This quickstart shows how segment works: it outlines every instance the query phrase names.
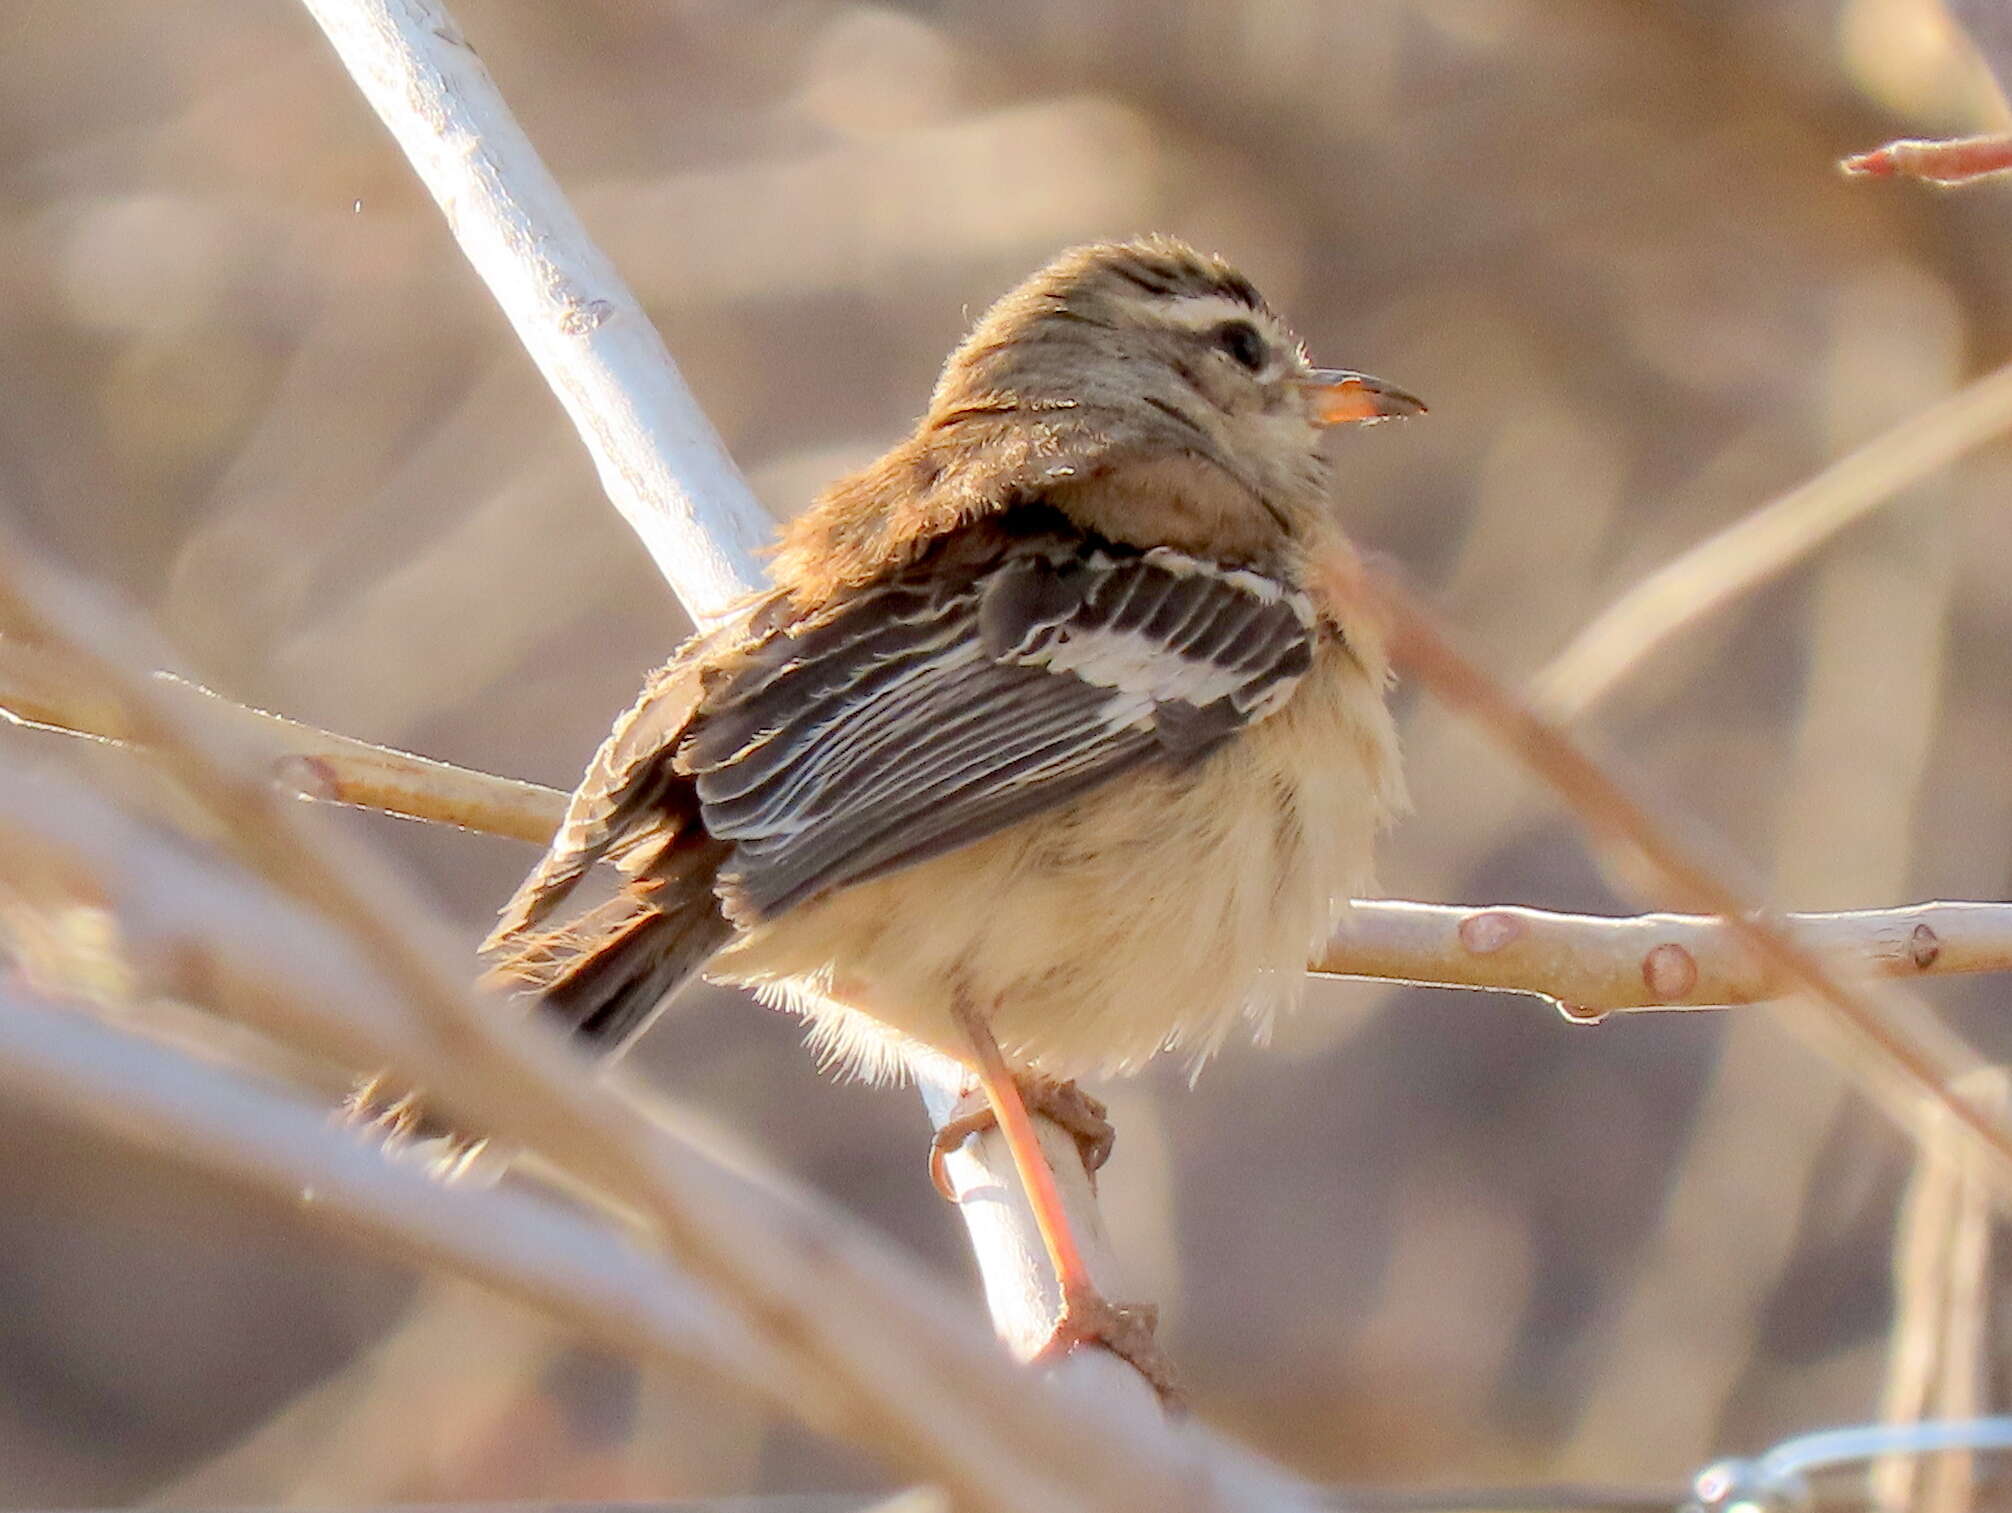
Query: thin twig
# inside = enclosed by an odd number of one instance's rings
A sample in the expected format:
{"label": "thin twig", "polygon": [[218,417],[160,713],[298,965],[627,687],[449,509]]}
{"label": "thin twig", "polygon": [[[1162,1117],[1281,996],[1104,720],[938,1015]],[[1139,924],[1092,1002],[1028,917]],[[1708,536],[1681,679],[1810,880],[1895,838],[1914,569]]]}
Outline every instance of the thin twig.
{"label": "thin twig", "polygon": [[464,769],[423,756],[327,732],[280,715],[242,705],[196,683],[164,672],[154,674],[168,696],[185,698],[244,746],[248,759],[268,761],[274,783],[296,797],[363,809],[541,844],[549,839],[564,811],[565,795],[538,784],[486,775],[484,783],[469,783]]}
{"label": "thin twig", "polygon": [[[1901,1208],[1893,1260],[1895,1301],[1881,1414],[1888,1425],[1917,1425],[1930,1420],[1971,1419],[1988,1409],[1992,1310],[1994,1217],[1991,1195],[1972,1152],[1948,1140],[1946,1119],[1925,1138]],[[1882,1506],[1922,1513],[1966,1513],[1972,1503],[1976,1457],[1965,1449],[1929,1459],[1901,1454],[1883,1460],[1873,1471]],[[1965,1080],[1968,1091],[2000,1108],[2011,1107],[2012,1074],[2002,1067],[1983,1067]]]}
{"label": "thin twig", "polygon": [[[1356,902],[1311,971],[1323,975],[1527,993],[1556,1002],[1574,1019],[1596,1019],[1610,1012],[1714,1008],[1776,1000],[1791,991],[1791,980],[1722,919],[1698,914],[1650,914],[1622,917],[1571,914],[1509,906],[1468,907],[1379,900]],[[1899,978],[2012,970],[2012,903],[1933,902],[1897,908],[1783,915],[1782,928],[1824,959],[1869,975]]]}
{"label": "thin twig", "polygon": [[[1677,914],[1585,915],[1512,906],[1357,900],[1309,971],[1317,975],[1529,994],[1552,1001],[1582,1019],[1622,1011],[1723,1007],[1778,999],[1788,988],[1715,917]],[[555,830],[567,799],[559,790],[376,746],[247,707],[171,675],[159,674],[166,691],[187,693],[195,717],[215,716],[229,735],[243,732],[284,793],[544,844]],[[1784,924],[1816,949],[1873,975],[1900,978],[2012,971],[2012,902],[1935,901],[1893,908],[1785,915]],[[54,687],[45,664],[33,690],[0,682],[0,717],[65,735],[110,738],[132,745],[123,712],[68,685]],[[301,781],[308,771],[318,775],[317,787]]]}
{"label": "thin twig", "polygon": [[[245,705],[172,673],[154,673],[164,695],[177,698],[237,747],[244,762],[260,764],[276,786],[295,797],[390,814],[543,845],[550,840],[563,814],[568,796],[547,786],[475,771],[349,737]],[[19,727],[135,748],[133,733],[124,710],[82,693],[73,670],[47,649],[0,639],[0,718]]]}
{"label": "thin twig", "polygon": [[1847,174],[1880,178],[1905,177],[1945,185],[1958,185],[2012,169],[2012,134],[1992,134],[1965,138],[1936,140],[1899,139],[1841,160],[1839,167]]}
{"label": "thin twig", "polygon": [[388,1161],[369,1143],[338,1128],[325,1109],[224,1066],[208,1065],[55,1004],[33,1001],[16,989],[0,991],[0,1084],[12,1100],[35,1105],[219,1175],[421,1265],[442,1265],[542,1309],[609,1347],[714,1370],[774,1401],[802,1391],[772,1351],[616,1233],[557,1202],[506,1186],[444,1188],[416,1164]]}
{"label": "thin twig", "polygon": [[1897,425],[1793,489],[1651,572],[1588,623],[1533,681],[1533,700],[1549,715],[1565,722],[1577,718],[1658,648],[1701,619],[1781,574],[1843,529],[1950,462],[2012,427],[2012,364],[2005,365]]}
{"label": "thin twig", "polygon": [[1406,589],[1375,569],[1363,568],[1352,587],[1359,600],[1389,626],[1398,663],[1448,705],[1474,719],[1525,766],[1557,791],[1596,836],[1626,848],[1680,905],[1718,915],[1732,935],[1781,981],[1825,1010],[1812,1024],[1814,1039],[1909,1132],[1919,1134],[1928,1110],[1942,1110],[1987,1160],[1986,1173],[2001,1201],[2012,1197],[2012,1123],[2001,1110],[1967,1096],[1954,1085],[1975,1064],[1958,1045],[1930,1045],[1926,1037],[1899,1025],[1881,1005],[1841,978],[1828,960],[1763,913],[1690,853],[1560,728],[1540,717],[1456,649],[1437,617]]}
{"label": "thin twig", "polygon": [[[1962,184],[2012,169],[2012,133],[1998,133],[1956,139],[1895,141],[1873,151],[1845,158],[1839,166],[1847,173],[1879,177],[1908,177],[1946,185]],[[1945,9],[1968,33],[1978,57],[1995,82],[2000,110],[2012,99],[2012,10],[2001,0],[1944,0]]]}

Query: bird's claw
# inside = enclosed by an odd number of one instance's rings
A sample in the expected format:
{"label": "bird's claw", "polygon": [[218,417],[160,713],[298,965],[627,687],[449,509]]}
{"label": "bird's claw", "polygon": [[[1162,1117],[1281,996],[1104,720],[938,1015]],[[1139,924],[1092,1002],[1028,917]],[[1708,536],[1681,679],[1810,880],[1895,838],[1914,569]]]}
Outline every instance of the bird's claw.
{"label": "bird's claw", "polygon": [[[1109,1160],[1115,1141],[1115,1131],[1108,1118],[1106,1105],[1071,1082],[1027,1073],[1016,1079],[1028,1108],[1062,1127],[1075,1139],[1085,1169],[1094,1184],[1096,1172]],[[966,1089],[949,1119],[935,1131],[930,1147],[929,1168],[931,1180],[945,1200],[955,1202],[957,1197],[944,1161],[971,1136],[995,1127],[998,1119],[980,1088]]]}
{"label": "bird's claw", "polygon": [[1185,1410],[1186,1398],[1171,1362],[1156,1342],[1158,1308],[1151,1304],[1113,1304],[1094,1291],[1067,1295],[1050,1337],[1029,1363],[1036,1366],[1055,1365],[1080,1348],[1094,1345],[1108,1350],[1131,1365],[1152,1387],[1170,1413]]}

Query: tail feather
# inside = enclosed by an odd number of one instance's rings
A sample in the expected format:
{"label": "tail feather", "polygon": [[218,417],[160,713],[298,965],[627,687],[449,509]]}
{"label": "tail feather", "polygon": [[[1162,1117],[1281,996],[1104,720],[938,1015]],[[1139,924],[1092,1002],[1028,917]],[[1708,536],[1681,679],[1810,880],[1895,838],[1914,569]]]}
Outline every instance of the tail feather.
{"label": "tail feather", "polygon": [[[679,766],[677,752],[705,698],[718,654],[758,644],[775,632],[789,612],[789,594],[774,592],[749,599],[713,629],[696,635],[648,680],[633,705],[617,721],[590,763],[546,854],[519,887],[481,950],[495,962],[490,980],[537,996],[545,1009],[602,1052],[613,1054],[638,1035],[665,999],[729,941],[733,931],[719,904],[716,884],[732,845],[707,834],[695,785]],[[554,925],[553,918],[595,866],[611,862],[627,880],[613,900]]]}
{"label": "tail feather", "polygon": [[694,638],[677,656],[651,676],[634,704],[620,717],[587,768],[548,851],[516,891],[482,949],[487,953],[509,952],[516,937],[541,927],[599,861],[622,858],[634,846],[695,829],[699,807],[693,785],[677,772],[673,753],[703,694],[703,651],[740,621],[732,621],[720,630]]}
{"label": "tail feather", "polygon": [[715,896],[713,881],[730,848],[723,842],[688,835],[656,857],[648,875],[631,882],[614,897],[558,927],[540,931],[523,930],[495,942],[491,980],[536,995],[540,1007],[604,1054],[616,1054],[639,1034],[666,999],[727,942],[733,932]]}

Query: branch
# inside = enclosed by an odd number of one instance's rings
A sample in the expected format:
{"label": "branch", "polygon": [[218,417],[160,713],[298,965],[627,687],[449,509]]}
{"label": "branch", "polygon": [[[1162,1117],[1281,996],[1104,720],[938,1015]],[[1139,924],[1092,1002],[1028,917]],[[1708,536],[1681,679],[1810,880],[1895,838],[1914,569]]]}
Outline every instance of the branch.
{"label": "branch", "polygon": [[[2012,168],[2012,132],[1941,141],[1898,140],[1874,150],[1844,159],[1839,166],[1847,173],[1877,177],[1907,177],[1947,185],[1962,184]],[[2012,13],[2002,0],[1945,0],[1945,8],[1967,31],[1977,55],[1995,82],[2001,109],[2012,97]]]}
{"label": "branch", "polygon": [[[275,786],[295,797],[353,807],[541,844],[548,842],[564,813],[567,795],[541,785],[468,770],[422,756],[344,736],[238,703],[171,672],[153,674],[163,696],[185,702],[194,718],[217,729],[249,764],[260,764]],[[74,672],[46,649],[0,639],[0,720],[25,728],[133,747],[133,735],[123,709],[81,696]]]}
{"label": "branch", "polygon": [[[1525,993],[1551,1000],[1574,1019],[1595,1020],[1617,1011],[1714,1008],[1780,999],[1795,989],[1794,980],[1765,958],[1725,920],[1706,915],[1650,914],[1628,917],[1580,915],[1517,907],[1470,907],[1390,901],[1357,901],[1310,972],[1324,975]],[[1933,902],[1891,909],[1783,915],[1780,924],[1794,940],[1833,963],[1871,976],[1908,977],[2012,970],[2012,903]]]}
{"label": "branch", "polygon": [[[1309,971],[1315,975],[1528,994],[1557,1003],[1575,1018],[1597,1018],[1609,1012],[1742,1005],[1783,997],[1790,987],[1711,915],[1649,914],[1627,917],[1575,914],[1513,906],[1356,900]],[[281,790],[300,797],[437,822],[542,845],[551,839],[567,800],[561,791],[380,747],[246,707],[170,674],[156,674],[165,692],[186,697],[194,718],[214,717],[229,732],[250,737],[247,753],[262,761]],[[1939,901],[1893,908],[1785,915],[1782,922],[1811,947],[1871,975],[1900,978],[2012,971],[2012,903]],[[52,682],[9,682],[0,656],[0,718],[62,735],[130,740],[121,711]],[[33,666],[42,680],[54,671],[46,658],[35,664],[16,659],[14,671]]]}
{"label": "branch", "polygon": [[1473,719],[1521,763],[1560,794],[1595,836],[1624,849],[1680,904],[1716,915],[1728,933],[1785,986],[1822,1012],[1797,1016],[1812,1040],[1908,1131],[1920,1137],[1931,1114],[1946,1113],[1950,1127],[1974,1150],[1998,1198],[2012,1201],[2012,1117],[1958,1089],[1957,1080],[1979,1063],[1973,1051],[1938,1026],[1903,1025],[1893,1013],[1839,975],[1832,962],[1757,909],[1689,852],[1561,729],[1538,716],[1458,651],[1435,616],[1407,590],[1382,573],[1364,567],[1342,588],[1389,627],[1397,662],[1449,706]]}
{"label": "branch", "polygon": [[[452,20],[434,0],[303,0],[445,214],[455,237],[571,416],[610,496],[695,621],[710,621],[763,582],[756,553],[770,526],[636,300],[592,242]],[[995,1131],[970,1141],[950,1167],[1001,1337],[1039,1342],[1052,1327],[1059,1298],[1050,1288],[1027,1288],[1022,1253],[1037,1243],[1031,1221],[1023,1231],[1012,1218],[1019,1186],[1002,1138]],[[1102,1234],[1093,1187],[1079,1160],[1058,1162],[1057,1179],[1078,1234],[1093,1241]],[[935,1120],[955,1104],[960,1077],[954,1069],[924,1066],[915,1071]],[[1101,1351],[1073,1356],[1067,1369],[1132,1384],[1115,1390],[1141,1391],[1145,1384]],[[1114,1284],[1115,1260],[1098,1244],[1091,1269]]]}
{"label": "branch", "polygon": [[[1894,1302],[1881,1416],[1888,1426],[1919,1426],[1931,1420],[1971,1420],[1989,1410],[1993,1374],[1992,1297],[2003,1265],[1994,1267],[1995,1219],[1989,1186],[1966,1151],[1935,1130],[1924,1141],[1900,1207],[1893,1259]],[[1950,1454],[1927,1460],[1899,1454],[1873,1468],[1882,1507],[1938,1513],[1972,1509],[1977,1468],[1971,1454]],[[1978,1068],[1967,1083],[1977,1095],[2001,1108],[2012,1107],[2012,1071],[1999,1066]]]}
{"label": "branch", "polygon": [[1567,722],[1580,716],[1658,648],[1707,615],[1772,580],[1841,531],[1908,488],[2012,426],[2012,364],[2005,365],[1903,421],[1791,490],[1651,572],[1588,623],[1533,681],[1533,699],[1551,716]]}
{"label": "branch", "polygon": [[228,1068],[204,1064],[93,1019],[9,989],[0,991],[0,1084],[10,1097],[164,1154],[261,1194],[307,1217],[368,1240],[416,1264],[449,1268],[558,1317],[613,1351],[701,1365],[773,1401],[797,1395],[789,1370],[764,1346],[623,1238],[557,1202],[505,1186],[444,1188],[414,1164],[395,1162],[332,1123],[326,1110]]}
{"label": "branch", "polygon": [[702,619],[716,616],[763,581],[758,554],[772,527],[682,379],[641,305],[593,243],[450,15],[432,0],[302,0],[440,207],[463,253],[485,283],[584,440],[608,497],[638,536],[689,612]]}
{"label": "branch", "polygon": [[1953,186],[2012,169],[2012,134],[1991,134],[1958,139],[1936,140],[1897,139],[1871,151],[1844,158],[1838,166],[1849,175],[1883,178],[1902,177]]}

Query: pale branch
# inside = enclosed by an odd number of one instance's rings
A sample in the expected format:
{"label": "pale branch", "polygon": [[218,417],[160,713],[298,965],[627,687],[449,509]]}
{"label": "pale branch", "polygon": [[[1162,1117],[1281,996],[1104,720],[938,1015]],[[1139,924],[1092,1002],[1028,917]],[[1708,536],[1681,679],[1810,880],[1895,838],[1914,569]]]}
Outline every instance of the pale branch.
{"label": "pale branch", "polygon": [[[1550,1000],[1577,1018],[1651,1009],[1704,1009],[1768,1001],[1790,989],[1712,915],[1590,915],[1506,905],[1459,905],[1376,899],[1355,901],[1324,950],[1307,967],[1313,975],[1526,994]],[[249,737],[246,756],[262,762],[280,789],[295,796],[399,815],[539,844],[550,840],[568,797],[559,790],[376,746],[243,706],[173,675],[157,674],[165,692],[186,697],[193,716],[214,718],[228,737]],[[2012,902],[1936,901],[1891,908],[1783,915],[1783,923],[1811,947],[1868,975],[1900,978],[2012,971]],[[120,710],[55,682],[53,664],[16,662],[13,683],[0,667],[0,717],[63,735],[131,740]],[[31,665],[37,675],[31,685],[17,675]]]}
{"label": "pale branch", "polygon": [[794,1397],[804,1386],[761,1344],[683,1281],[610,1229],[561,1202],[507,1185],[443,1187],[417,1163],[386,1160],[371,1144],[331,1122],[326,1108],[226,1066],[207,1064],[53,1002],[33,999],[14,988],[0,991],[0,1085],[14,1104],[34,1106],[144,1146],[266,1196],[300,1215],[370,1241],[416,1264],[448,1268],[555,1315],[612,1350],[701,1365],[772,1401]]}
{"label": "pale branch", "polygon": [[[1774,1000],[1794,991],[1790,978],[1755,952],[1724,920],[1710,915],[1655,913],[1624,917],[1584,915],[1508,906],[1473,907],[1378,900],[1354,903],[1323,954],[1308,967],[1314,974],[1530,994],[1553,1001],[1572,1018],[1592,1021],[1612,1012],[1715,1008]],[[2012,903],[1932,902],[1896,908],[1782,915],[1783,930],[1838,967],[1867,975],[1899,978],[2012,970]]]}
{"label": "pale branch", "polygon": [[463,253],[486,284],[588,447],[606,493],[691,614],[710,619],[763,582],[758,553],[772,526],[676,368],[644,309],[588,234],[446,8],[427,0],[302,0],[440,208]]}
{"label": "pale branch", "polygon": [[[422,756],[344,736],[236,702],[171,672],[154,673],[165,696],[181,699],[237,747],[243,762],[261,764],[279,789],[294,796],[432,822],[542,845],[549,840],[564,813],[567,795],[542,785],[471,771]],[[130,747],[133,743],[121,710],[85,699],[58,660],[46,650],[0,639],[0,719],[19,726]]]}
{"label": "pale branch", "polygon": [[[695,621],[708,622],[763,582],[757,554],[771,527],[631,291],[592,242],[451,17],[433,0],[303,0],[445,214],[452,232],[572,418],[613,501]],[[1019,1189],[1003,1140],[996,1131],[969,1140],[955,1168],[974,1177],[957,1189],[1000,1335],[1010,1340],[1038,1339],[1055,1317],[1047,1294],[1007,1284],[1024,1272],[1016,1251],[1032,1229],[1005,1247],[984,1242],[1002,1232],[997,1213],[978,1211]],[[1108,1278],[1116,1263],[1103,1244],[1093,1185],[1080,1163],[1064,1161],[1055,1173],[1073,1224],[1095,1249],[1092,1268]],[[926,1065],[915,1071],[933,1117],[955,1104],[957,1074]],[[1069,1370],[1102,1373],[1106,1365],[1095,1353],[1070,1361]]]}
{"label": "pale branch", "polygon": [[1787,1002],[1817,1011],[1794,1016],[1808,1036],[1908,1131],[1920,1137],[1938,1112],[1975,1151],[1997,1198],[2012,1202],[2012,1117],[1961,1090],[1957,1081],[1979,1064],[1975,1053],[1936,1021],[1904,1022],[1888,1005],[1844,978],[1826,956],[1770,918],[1691,853],[1561,728],[1542,718],[1458,650],[1434,613],[1386,573],[1365,567],[1337,587],[1388,628],[1397,664],[1451,708],[1475,720],[1520,763],[1559,793],[1594,836],[1624,849],[1677,904],[1712,913],[1793,995]]}
{"label": "pale branch", "polygon": [[378,811],[541,844],[549,840],[565,807],[566,795],[538,784],[494,776],[479,786],[465,782],[463,769],[426,757],[327,732],[280,715],[245,706],[174,674],[156,673],[165,693],[186,700],[219,722],[230,738],[242,744],[249,759],[269,761],[274,780],[282,789],[303,798]]}
{"label": "pale branch", "polygon": [[1533,681],[1533,699],[1548,715],[1567,721],[1583,714],[1658,648],[1726,604],[1771,581],[1847,527],[1943,467],[2012,427],[2012,364],[2007,364],[1909,417],[1804,482],[1650,572],[1586,624]]}

